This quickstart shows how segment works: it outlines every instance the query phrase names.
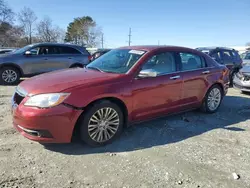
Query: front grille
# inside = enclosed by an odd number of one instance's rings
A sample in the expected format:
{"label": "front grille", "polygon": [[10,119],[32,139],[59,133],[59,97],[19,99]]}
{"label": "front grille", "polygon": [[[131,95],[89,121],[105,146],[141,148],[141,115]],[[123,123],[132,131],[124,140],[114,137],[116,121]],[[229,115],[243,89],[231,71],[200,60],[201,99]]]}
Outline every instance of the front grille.
{"label": "front grille", "polygon": [[20,95],[16,92],[14,95],[14,102],[19,105],[25,97],[24,97]]}

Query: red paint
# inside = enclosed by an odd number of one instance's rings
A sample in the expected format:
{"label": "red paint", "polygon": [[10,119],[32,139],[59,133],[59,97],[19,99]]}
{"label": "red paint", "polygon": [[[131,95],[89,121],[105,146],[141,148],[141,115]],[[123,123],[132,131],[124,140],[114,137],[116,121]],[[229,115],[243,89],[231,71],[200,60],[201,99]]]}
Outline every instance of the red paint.
{"label": "red paint", "polygon": [[[68,92],[72,94],[63,102],[76,107],[85,107],[95,100],[112,97],[118,99],[124,103],[127,109],[128,115],[128,122],[142,121],[172,113],[180,112],[180,111],[199,107],[207,91],[213,84],[218,83],[222,86],[226,95],[228,84],[228,69],[224,66],[219,65],[208,56],[198,51],[192,49],[180,47],[138,46],[134,47],[122,47],[125,48],[143,50],[148,51],[127,74],[120,74],[104,73],[93,70],[81,69],[68,69],[44,74],[24,81],[19,85],[29,93],[34,94],[60,92]],[[39,138],[28,134],[17,128],[26,138],[40,142],[70,142],[73,130],[77,120],[83,111],[73,109],[62,105],[47,109],[40,109],[32,107],[26,107],[22,104],[28,99],[24,99],[14,111],[13,116],[14,126],[19,125],[29,129],[46,129],[52,134],[53,138]],[[140,68],[145,62],[149,58],[156,53],[165,51],[180,52],[190,52],[205,58],[207,65],[212,68],[204,68],[194,71],[179,72],[153,78],[137,79],[136,77],[139,72]],[[170,77],[179,75],[181,79],[174,80],[170,80]],[[207,70],[211,72],[208,74],[201,74]]]}

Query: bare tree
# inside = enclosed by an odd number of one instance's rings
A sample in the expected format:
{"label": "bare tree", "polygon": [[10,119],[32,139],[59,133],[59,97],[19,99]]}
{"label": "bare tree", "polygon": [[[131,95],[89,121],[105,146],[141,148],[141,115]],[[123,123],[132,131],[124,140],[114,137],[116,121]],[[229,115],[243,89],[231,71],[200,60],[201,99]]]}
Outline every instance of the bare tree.
{"label": "bare tree", "polygon": [[4,0],[0,0],[0,20],[1,24],[3,22],[12,23],[14,18],[14,12],[12,10]]}
{"label": "bare tree", "polygon": [[36,15],[35,15],[34,11],[27,7],[24,7],[18,15],[18,19],[22,28],[23,28],[24,34],[27,40],[27,43],[32,43],[32,35],[34,31],[34,26],[37,19]]}
{"label": "bare tree", "polygon": [[91,48],[92,47],[96,47],[100,45],[101,41],[102,33],[102,29],[99,27],[95,26],[91,26],[90,28],[89,26],[88,33],[85,38],[86,38],[86,46]]}
{"label": "bare tree", "polygon": [[46,42],[57,42],[62,39],[61,38],[63,33],[62,32],[62,28],[61,30],[58,26],[54,26],[52,23],[52,20],[48,17],[44,17],[44,19],[40,21],[37,27],[38,37],[41,41]]}

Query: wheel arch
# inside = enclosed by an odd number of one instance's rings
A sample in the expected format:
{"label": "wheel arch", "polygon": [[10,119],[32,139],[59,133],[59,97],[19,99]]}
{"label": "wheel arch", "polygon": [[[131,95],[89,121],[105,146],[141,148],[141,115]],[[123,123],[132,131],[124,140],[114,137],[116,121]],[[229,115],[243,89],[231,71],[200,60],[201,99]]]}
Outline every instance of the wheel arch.
{"label": "wheel arch", "polygon": [[123,113],[124,117],[124,126],[127,127],[128,125],[128,109],[125,103],[120,99],[116,97],[102,97],[104,98],[99,98],[91,102],[85,107],[84,106],[84,111],[82,113],[79,117],[76,123],[72,133],[72,139],[76,138],[75,137],[79,138],[80,128],[80,122],[81,118],[84,118],[84,113],[93,106],[93,105],[102,101],[108,101],[113,103],[119,106]]}
{"label": "wheel arch", "polygon": [[224,96],[225,93],[224,89],[223,84],[219,82],[216,82],[212,84],[211,83],[210,88],[209,86],[205,93],[202,99],[201,103],[203,103],[203,102],[205,99],[208,92],[213,86],[218,85],[221,89],[222,93],[223,91],[222,95]]}
{"label": "wheel arch", "polygon": [[19,70],[19,71],[21,75],[19,76],[23,76],[24,74],[22,69],[19,65],[12,63],[2,63],[4,64],[0,64],[0,69],[4,67],[13,67]]}

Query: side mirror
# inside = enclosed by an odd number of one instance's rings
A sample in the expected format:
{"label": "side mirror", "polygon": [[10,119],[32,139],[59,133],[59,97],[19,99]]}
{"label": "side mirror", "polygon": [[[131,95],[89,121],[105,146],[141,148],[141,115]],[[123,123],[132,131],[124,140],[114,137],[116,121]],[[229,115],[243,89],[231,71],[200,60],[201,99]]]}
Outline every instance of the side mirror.
{"label": "side mirror", "polygon": [[151,69],[145,69],[147,70],[142,70],[140,71],[138,76],[139,78],[143,78],[156,77],[157,76],[157,72]]}
{"label": "side mirror", "polygon": [[31,51],[27,51],[26,50],[25,55],[31,55],[32,54]]}

